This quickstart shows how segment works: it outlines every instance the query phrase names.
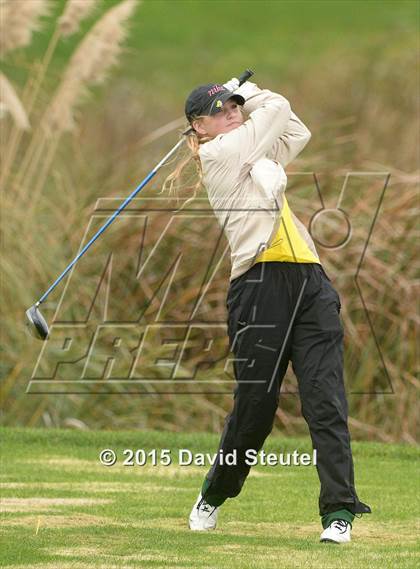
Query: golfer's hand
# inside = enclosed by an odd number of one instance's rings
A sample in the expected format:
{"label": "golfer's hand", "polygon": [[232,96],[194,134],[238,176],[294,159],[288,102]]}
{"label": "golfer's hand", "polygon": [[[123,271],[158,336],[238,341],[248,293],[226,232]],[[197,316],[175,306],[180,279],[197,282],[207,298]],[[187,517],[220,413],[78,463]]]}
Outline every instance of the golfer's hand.
{"label": "golfer's hand", "polygon": [[241,85],[237,90],[236,88],[235,94],[240,95],[247,101],[250,98],[254,96],[260,92],[260,90],[257,85],[249,81],[247,81]]}
{"label": "golfer's hand", "polygon": [[239,79],[235,78],[233,78],[222,86],[226,87],[225,88],[233,92],[234,91],[239,87]]}

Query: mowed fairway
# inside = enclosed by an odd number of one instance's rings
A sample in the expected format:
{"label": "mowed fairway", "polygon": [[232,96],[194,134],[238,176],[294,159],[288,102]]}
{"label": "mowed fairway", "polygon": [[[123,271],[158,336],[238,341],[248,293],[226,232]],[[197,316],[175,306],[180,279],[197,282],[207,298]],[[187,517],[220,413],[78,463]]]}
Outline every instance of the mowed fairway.
{"label": "mowed fairway", "polygon": [[[218,440],[217,436],[202,434],[171,434],[155,432],[106,432],[2,428],[1,432],[2,444],[1,492],[2,524],[1,566],[13,568],[41,567],[45,569],[149,567],[192,568],[289,568],[318,567],[335,569],[339,567],[412,568],[419,566],[418,515],[418,450],[409,446],[353,442],[357,486],[360,498],[372,506],[373,514],[354,521],[353,543],[340,546],[319,543],[320,525],[317,508],[318,480],[314,466],[258,466],[253,468],[240,496],[227,501],[220,511],[218,528],[212,533],[192,533],[187,526],[188,515],[208,466],[178,466],[178,448],[190,449],[193,453],[216,451]],[[171,449],[171,465],[123,466],[123,449]],[[311,452],[309,439],[270,438],[264,448],[268,452]],[[99,463],[99,452],[105,448],[113,449],[119,458],[116,465],[107,468]]]}

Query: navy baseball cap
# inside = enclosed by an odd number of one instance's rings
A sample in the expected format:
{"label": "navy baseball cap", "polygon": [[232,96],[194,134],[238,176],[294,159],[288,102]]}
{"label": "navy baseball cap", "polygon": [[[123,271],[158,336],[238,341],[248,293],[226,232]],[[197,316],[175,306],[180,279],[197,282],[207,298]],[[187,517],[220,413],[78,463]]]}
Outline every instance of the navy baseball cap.
{"label": "navy baseball cap", "polygon": [[185,104],[185,114],[190,124],[194,119],[196,117],[202,115],[213,115],[220,111],[227,100],[232,99],[241,105],[245,105],[245,98],[227,89],[222,85],[215,83],[210,83],[208,84],[202,85],[193,90],[188,97]]}

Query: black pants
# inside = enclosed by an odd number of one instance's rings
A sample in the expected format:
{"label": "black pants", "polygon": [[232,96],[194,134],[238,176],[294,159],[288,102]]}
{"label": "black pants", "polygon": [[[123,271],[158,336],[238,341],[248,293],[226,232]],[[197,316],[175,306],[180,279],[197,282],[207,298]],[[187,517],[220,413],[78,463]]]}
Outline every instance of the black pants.
{"label": "black pants", "polygon": [[339,314],[341,306],[339,296],[321,265],[314,263],[264,262],[255,264],[245,273],[231,282],[227,298],[229,342],[235,357],[234,366],[236,381],[233,410],[226,418],[219,448],[223,455],[236,449],[237,465],[225,465],[218,459],[206,475],[204,498],[216,495],[224,499],[238,496],[250,469],[245,460],[245,449],[260,450],[271,431],[279,401],[279,391],[290,360],[297,379],[303,416],[308,424],[313,448],[317,450],[317,470],[321,485],[319,500],[319,512],[321,516],[345,507],[353,513],[366,513],[366,506],[358,500],[354,485],[354,471],[347,420],[348,408],[343,379],[343,329]]}

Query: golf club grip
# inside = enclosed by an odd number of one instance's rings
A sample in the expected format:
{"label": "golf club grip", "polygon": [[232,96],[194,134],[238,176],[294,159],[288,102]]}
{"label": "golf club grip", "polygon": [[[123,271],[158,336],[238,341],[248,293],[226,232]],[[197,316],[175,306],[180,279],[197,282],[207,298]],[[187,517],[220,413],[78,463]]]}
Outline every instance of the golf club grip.
{"label": "golf club grip", "polygon": [[239,85],[241,85],[247,81],[254,73],[252,70],[248,69],[246,69],[241,75],[239,78]]}

